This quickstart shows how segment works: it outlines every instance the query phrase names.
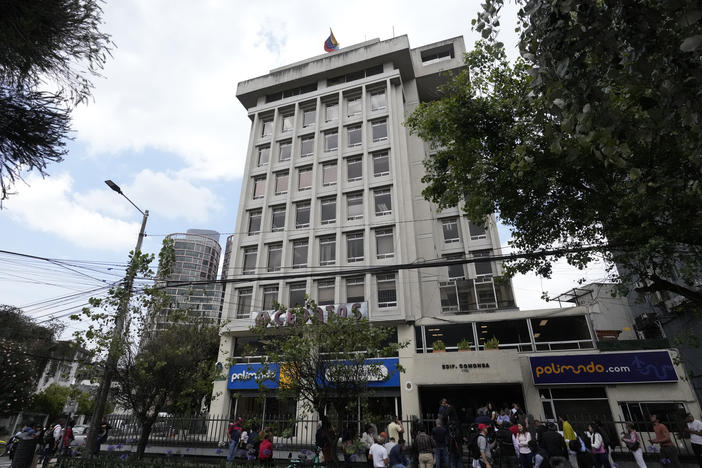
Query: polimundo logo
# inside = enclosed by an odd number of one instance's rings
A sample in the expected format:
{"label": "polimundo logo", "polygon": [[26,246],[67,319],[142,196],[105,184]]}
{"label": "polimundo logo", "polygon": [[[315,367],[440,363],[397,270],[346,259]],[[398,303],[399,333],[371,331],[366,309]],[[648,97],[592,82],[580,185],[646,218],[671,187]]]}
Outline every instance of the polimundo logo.
{"label": "polimundo logo", "polygon": [[271,371],[267,372],[268,373],[250,372],[245,370],[237,373],[233,372],[231,375],[230,381],[233,382],[239,380],[248,380],[260,378],[266,380],[275,378],[275,372]]}

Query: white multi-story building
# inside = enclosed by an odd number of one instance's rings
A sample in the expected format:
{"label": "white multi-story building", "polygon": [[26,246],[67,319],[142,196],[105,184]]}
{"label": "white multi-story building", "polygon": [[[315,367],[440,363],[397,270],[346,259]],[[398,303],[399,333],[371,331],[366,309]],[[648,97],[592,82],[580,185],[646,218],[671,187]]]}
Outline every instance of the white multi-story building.
{"label": "white multi-story building", "polygon": [[[189,229],[184,233],[176,233],[167,235],[173,240],[175,259],[171,274],[166,279],[169,283],[179,285],[166,288],[166,293],[173,299],[174,307],[186,311],[194,318],[210,320],[214,323],[219,323],[221,311],[222,292],[221,285],[217,283],[204,283],[217,279],[221,249],[219,242],[220,234],[214,230]],[[165,313],[155,317],[158,330],[167,327],[170,322]]]}
{"label": "white multi-story building", "polygon": [[[320,305],[360,304],[372,322],[395,328],[397,339],[411,344],[385,363],[391,369],[399,363],[406,371],[376,388],[373,414],[428,415],[436,412],[440,398],[448,396],[466,417],[489,399],[497,405],[517,403],[544,417],[554,417],[563,399],[599,414],[617,415],[617,400],[632,398],[622,389],[609,390],[603,380],[593,380],[592,399],[582,392],[556,391],[564,382],[542,378],[553,366],[566,365],[571,354],[587,360],[599,355],[597,337],[584,307],[521,312],[516,306],[509,281],[495,281],[502,274],[500,263],[476,259],[501,254],[495,219],[470,220],[457,208],[439,211],[422,197],[424,162],[431,148],[409,132],[402,122],[422,102],[438,98],[437,88],[452,73],[465,71],[463,38],[454,38],[412,49],[406,36],[385,40],[373,40],[276,69],[263,76],[239,83],[236,95],[252,120],[235,235],[228,240],[224,275],[229,281],[224,296],[221,363],[234,358],[226,379],[215,382],[211,412],[220,414],[295,413],[296,402],[269,398],[262,405],[250,371],[256,367],[256,358],[244,358],[242,349],[255,341],[248,331],[256,314],[273,309],[274,301],[287,306],[303,304],[306,293]],[[638,389],[649,387],[651,398],[667,398],[674,384],[680,401],[692,401],[688,387],[678,383],[672,366],[661,382],[641,384]],[[434,341],[443,340],[449,353],[432,353]],[[471,353],[453,352],[464,339],[471,342]],[[485,344],[491,337],[500,342],[498,351],[486,350]],[[655,365],[673,365],[667,353]],[[431,266],[431,262],[455,260],[459,262]],[[612,362],[632,356],[609,356]],[[385,267],[380,271],[363,271],[371,267]]]}

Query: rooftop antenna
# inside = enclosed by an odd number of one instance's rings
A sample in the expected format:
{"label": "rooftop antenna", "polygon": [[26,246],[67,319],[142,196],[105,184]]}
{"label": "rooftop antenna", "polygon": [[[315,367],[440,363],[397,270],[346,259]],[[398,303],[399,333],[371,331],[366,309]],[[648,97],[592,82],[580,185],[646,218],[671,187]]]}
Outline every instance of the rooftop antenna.
{"label": "rooftop antenna", "polygon": [[394,24],[392,27],[392,36],[393,38],[395,37]]}

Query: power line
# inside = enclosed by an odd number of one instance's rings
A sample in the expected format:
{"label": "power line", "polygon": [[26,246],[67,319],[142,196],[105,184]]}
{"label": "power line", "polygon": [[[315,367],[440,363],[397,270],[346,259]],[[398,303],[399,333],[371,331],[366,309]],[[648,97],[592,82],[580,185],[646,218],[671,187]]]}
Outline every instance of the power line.
{"label": "power line", "polygon": [[409,270],[468,264],[479,262],[508,261],[520,259],[540,258],[549,256],[610,249],[612,245],[597,245],[554,249],[543,249],[539,251],[467,258],[426,260],[394,265],[368,266],[357,268],[340,269],[321,272],[307,272],[295,274],[291,273],[272,275],[253,275],[240,278],[227,278],[216,280],[172,281],[165,281],[165,285],[157,285],[154,289],[161,289],[185,286],[191,286],[213,284],[244,283],[271,280],[284,280],[339,276],[351,276],[365,274],[375,274],[390,273],[402,270]]}

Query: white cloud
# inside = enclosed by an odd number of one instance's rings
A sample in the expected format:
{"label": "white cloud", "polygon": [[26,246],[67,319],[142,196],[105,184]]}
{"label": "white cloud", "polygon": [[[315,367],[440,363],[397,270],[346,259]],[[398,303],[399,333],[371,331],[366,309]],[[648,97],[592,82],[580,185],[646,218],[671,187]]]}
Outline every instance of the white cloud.
{"label": "white cloud", "polygon": [[[250,123],[245,110],[235,98],[237,82],[265,74],[273,68],[323,53],[322,46],[331,25],[342,47],[377,37],[383,39],[407,33],[413,47],[458,35],[465,35],[469,44],[476,37],[469,30],[469,24],[479,7],[478,2],[452,1],[428,3],[418,0],[403,2],[348,2],[331,7],[323,1],[289,2],[250,2],[165,0],[153,1],[124,0],[105,4],[105,28],[117,46],[103,73],[106,78],[97,80],[93,103],[75,110],[74,119],[79,141],[86,143],[93,155],[116,154],[128,150],[156,149],[177,154],[185,163],[189,179],[230,179],[242,176]],[[504,30],[510,30],[509,21],[504,21]]]}
{"label": "white cloud", "polygon": [[204,223],[211,219],[212,213],[219,211],[221,206],[215,194],[205,187],[199,187],[180,176],[173,176],[149,170],[143,170],[136,175],[134,182],[122,189],[135,199],[140,200],[148,200],[149,207],[141,207],[169,220],[182,219],[194,223]]}
{"label": "white cloud", "polygon": [[[130,249],[140,228],[140,223],[124,221],[118,218],[134,218],[135,209],[108,189],[87,191],[83,193],[73,192],[74,178],[64,173],[43,179],[36,175],[30,175],[27,179],[28,184],[6,203],[6,213],[16,222],[34,230],[50,233],[81,247],[122,251]],[[186,180],[143,169],[131,183],[120,188],[134,200],[148,200],[148,206],[139,206],[165,219],[180,219],[195,223],[205,223],[213,213],[221,209],[216,197],[209,189],[195,186]]]}
{"label": "white cloud", "polygon": [[26,189],[21,190],[6,203],[5,211],[14,221],[35,230],[50,233],[81,247],[117,251],[123,251],[133,248],[133,242],[140,227],[138,223],[124,221],[104,215],[84,205],[84,201],[71,195],[73,179],[66,173],[43,179],[36,175],[30,175],[26,180],[29,185]]}
{"label": "white cloud", "polygon": [[[594,261],[588,265],[587,269],[581,270],[568,264],[565,259],[559,259],[553,263],[553,268],[551,278],[543,278],[534,273],[518,274],[513,277],[512,284],[517,306],[522,310],[546,309],[559,307],[558,302],[547,302],[541,298],[543,293],[547,293],[548,297],[552,298],[585,284],[597,282],[607,282],[609,274],[606,270],[606,265],[601,260]],[[511,250],[505,241],[502,246],[502,253],[507,255]],[[567,302],[562,307],[571,306]]]}

